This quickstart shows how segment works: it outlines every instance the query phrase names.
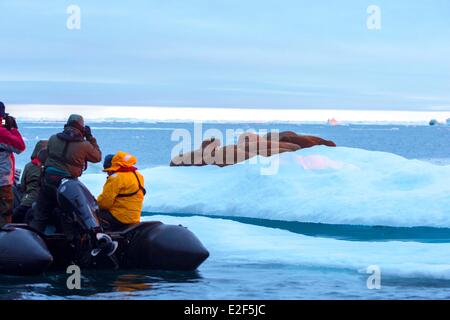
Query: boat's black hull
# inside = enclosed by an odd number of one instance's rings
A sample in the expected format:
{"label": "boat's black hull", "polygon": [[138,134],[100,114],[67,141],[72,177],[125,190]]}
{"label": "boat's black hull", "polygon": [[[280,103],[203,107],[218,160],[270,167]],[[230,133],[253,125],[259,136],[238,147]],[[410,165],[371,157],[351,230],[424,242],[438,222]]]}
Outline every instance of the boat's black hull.
{"label": "boat's black hull", "polygon": [[[102,255],[84,260],[80,268],[106,268],[164,270],[171,270],[190,271],[194,270],[208,258],[209,253],[194,234],[182,226],[166,225],[159,222],[145,222],[120,232],[108,233],[119,245],[113,259]],[[37,232],[25,225],[11,224],[0,231],[0,274],[23,275],[39,274],[49,270],[64,270],[67,266],[78,263],[79,257],[76,250],[63,234],[44,235]]]}

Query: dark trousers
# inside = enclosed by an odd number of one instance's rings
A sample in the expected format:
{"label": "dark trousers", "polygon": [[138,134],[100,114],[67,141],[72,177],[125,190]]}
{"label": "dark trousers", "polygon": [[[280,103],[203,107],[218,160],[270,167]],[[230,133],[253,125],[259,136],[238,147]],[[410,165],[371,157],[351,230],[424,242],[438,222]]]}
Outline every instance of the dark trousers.
{"label": "dark trousers", "polygon": [[12,222],[13,207],[14,199],[13,191],[12,186],[3,186],[1,187],[0,188],[0,228],[7,224]]}
{"label": "dark trousers", "polygon": [[41,232],[45,232],[45,230],[52,215],[55,209],[58,208],[57,195],[57,190],[63,178],[61,177],[49,176],[45,175],[41,183],[41,187],[39,193],[36,205],[36,209],[33,214],[33,218],[30,224],[31,227]]}
{"label": "dark trousers", "polygon": [[122,230],[129,226],[128,224],[124,224],[115,218],[109,211],[105,210],[100,210],[97,215],[97,217],[102,228],[106,231],[117,231]]}
{"label": "dark trousers", "polygon": [[27,223],[26,216],[27,218],[27,213],[31,210],[31,206],[20,205],[14,209],[12,220],[13,223]]}

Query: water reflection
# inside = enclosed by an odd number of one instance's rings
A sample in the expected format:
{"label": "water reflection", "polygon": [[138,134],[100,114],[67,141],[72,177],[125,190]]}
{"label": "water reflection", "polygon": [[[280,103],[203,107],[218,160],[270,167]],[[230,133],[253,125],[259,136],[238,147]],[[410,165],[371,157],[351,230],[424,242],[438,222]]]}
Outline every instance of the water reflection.
{"label": "water reflection", "polygon": [[142,275],[134,274],[126,274],[118,277],[116,281],[113,284],[115,291],[120,292],[129,292],[149,290],[152,288],[152,284],[148,283],[146,277]]}
{"label": "water reflection", "polygon": [[108,298],[109,293],[111,298],[121,298],[113,293],[126,293],[147,292],[148,295],[155,294],[151,291],[156,291],[164,284],[194,283],[203,280],[198,271],[188,272],[150,271],[131,270],[125,271],[96,270],[82,271],[81,290],[68,290],[66,283],[69,275],[62,273],[49,273],[44,276],[32,277],[0,276],[0,299],[4,300],[21,299],[67,299],[90,297],[94,297],[99,294],[104,298]]}

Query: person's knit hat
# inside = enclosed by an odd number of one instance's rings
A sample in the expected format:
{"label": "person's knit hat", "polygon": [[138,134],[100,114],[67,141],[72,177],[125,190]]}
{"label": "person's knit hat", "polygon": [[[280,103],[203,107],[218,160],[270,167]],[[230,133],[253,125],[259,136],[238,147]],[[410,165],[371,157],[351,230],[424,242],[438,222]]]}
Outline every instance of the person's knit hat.
{"label": "person's knit hat", "polygon": [[85,127],[84,119],[81,115],[73,114],[69,116],[69,118],[66,125],[72,127],[73,127],[83,132]]}
{"label": "person's knit hat", "polygon": [[110,168],[111,168],[112,164],[112,160],[114,156],[113,154],[110,154],[106,156],[105,157],[103,165],[104,170],[106,170]]}
{"label": "person's knit hat", "polygon": [[4,106],[3,102],[0,101],[0,117],[3,117],[1,118],[5,117],[6,114],[5,109],[5,104]]}

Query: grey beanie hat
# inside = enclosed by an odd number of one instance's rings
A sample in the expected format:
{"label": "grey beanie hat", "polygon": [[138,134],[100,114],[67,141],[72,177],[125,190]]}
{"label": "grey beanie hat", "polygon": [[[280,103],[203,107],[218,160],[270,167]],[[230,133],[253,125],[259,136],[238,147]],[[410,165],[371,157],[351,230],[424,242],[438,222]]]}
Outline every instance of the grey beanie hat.
{"label": "grey beanie hat", "polygon": [[84,119],[81,115],[73,114],[69,116],[69,118],[66,125],[69,126],[79,129],[81,131],[83,131],[85,126]]}

